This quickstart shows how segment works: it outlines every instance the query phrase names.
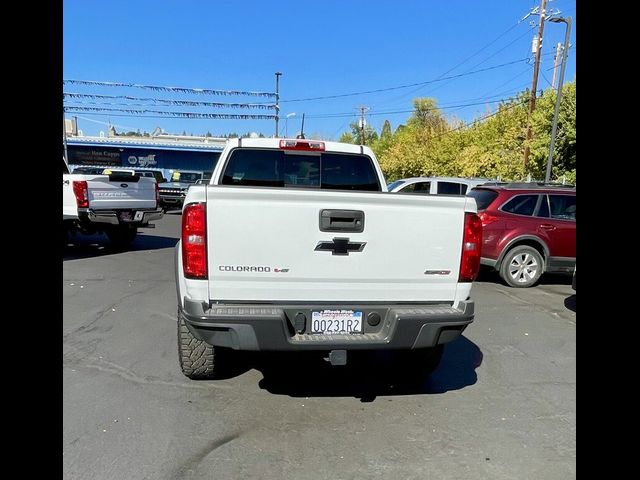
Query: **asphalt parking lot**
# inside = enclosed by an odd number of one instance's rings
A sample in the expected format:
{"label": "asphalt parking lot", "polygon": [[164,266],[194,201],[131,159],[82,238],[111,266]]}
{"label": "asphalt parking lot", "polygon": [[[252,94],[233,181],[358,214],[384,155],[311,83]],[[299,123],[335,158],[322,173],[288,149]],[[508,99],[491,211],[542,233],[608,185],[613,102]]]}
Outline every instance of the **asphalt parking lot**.
{"label": "asphalt parking lot", "polygon": [[533,289],[512,289],[500,284],[496,276],[483,271],[472,292],[476,305],[476,318],[460,339],[447,345],[441,365],[432,376],[421,382],[406,383],[403,372],[380,373],[385,360],[383,355],[350,357],[347,367],[331,367],[319,358],[307,355],[273,355],[247,356],[233,377],[217,381],[191,381],[182,375],[177,361],[173,249],[179,234],[181,215],[168,212],[155,229],[142,230],[130,252],[112,253],[105,237],[85,237],[66,249],[63,270],[63,457],[64,479],[178,479],[182,478],[339,479],[397,478],[402,479],[559,479],[576,477],[576,299],[569,276],[550,276]]}

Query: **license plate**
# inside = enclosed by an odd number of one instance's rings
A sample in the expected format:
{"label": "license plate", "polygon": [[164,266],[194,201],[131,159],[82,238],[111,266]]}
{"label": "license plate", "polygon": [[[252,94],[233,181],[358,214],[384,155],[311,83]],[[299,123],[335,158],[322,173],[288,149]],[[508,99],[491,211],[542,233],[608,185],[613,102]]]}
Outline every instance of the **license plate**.
{"label": "license plate", "polygon": [[363,333],[363,325],[362,321],[363,315],[363,311],[343,310],[322,310],[322,311],[312,311],[311,328],[311,334],[359,334]]}
{"label": "license plate", "polygon": [[120,212],[119,215],[120,220],[123,221],[131,221],[132,219],[132,213],[130,212]]}

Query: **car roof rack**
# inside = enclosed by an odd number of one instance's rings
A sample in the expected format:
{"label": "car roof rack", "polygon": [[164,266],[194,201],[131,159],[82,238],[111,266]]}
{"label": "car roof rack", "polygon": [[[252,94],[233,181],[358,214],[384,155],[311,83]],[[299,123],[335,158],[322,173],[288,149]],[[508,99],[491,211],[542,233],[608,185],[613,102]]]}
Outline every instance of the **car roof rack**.
{"label": "car roof rack", "polygon": [[477,186],[479,187],[492,186],[500,187],[507,189],[547,189],[551,188],[568,189],[576,189],[576,185],[556,183],[534,182],[487,182]]}

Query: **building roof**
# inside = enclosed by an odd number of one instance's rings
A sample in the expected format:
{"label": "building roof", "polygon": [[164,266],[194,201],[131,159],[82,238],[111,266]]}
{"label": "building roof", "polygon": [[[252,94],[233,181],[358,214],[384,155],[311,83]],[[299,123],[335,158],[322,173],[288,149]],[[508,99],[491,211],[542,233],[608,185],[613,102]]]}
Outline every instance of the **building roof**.
{"label": "building roof", "polygon": [[162,136],[152,137],[117,137],[73,136],[66,139],[68,145],[77,146],[131,147],[137,148],[181,150],[192,151],[204,151],[221,152],[228,140],[224,138],[204,137],[202,141],[193,137],[184,140],[179,137],[173,136],[168,136],[164,138]]}

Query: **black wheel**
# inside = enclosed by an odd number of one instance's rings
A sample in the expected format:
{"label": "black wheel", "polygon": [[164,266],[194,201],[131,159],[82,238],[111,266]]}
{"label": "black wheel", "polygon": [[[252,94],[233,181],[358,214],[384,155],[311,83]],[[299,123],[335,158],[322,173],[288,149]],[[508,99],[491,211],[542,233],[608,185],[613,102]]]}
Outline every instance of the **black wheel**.
{"label": "black wheel", "polygon": [[113,247],[117,249],[124,249],[129,247],[135,238],[137,234],[137,228],[126,225],[119,225],[121,226],[114,227],[106,231],[107,236],[108,236],[111,242]]}
{"label": "black wheel", "polygon": [[535,248],[525,245],[515,247],[507,252],[500,267],[500,277],[510,286],[516,288],[525,288],[533,286],[539,279],[544,270],[544,258]]}
{"label": "black wheel", "polygon": [[209,379],[216,378],[218,372],[217,361],[216,348],[197,338],[190,332],[185,323],[184,317],[178,311],[178,353],[181,369],[184,375],[192,379]]}
{"label": "black wheel", "polygon": [[404,371],[420,376],[424,376],[429,375],[436,370],[440,363],[444,350],[444,345],[440,344],[429,348],[422,348],[410,350],[396,351],[394,357],[394,363]]}

